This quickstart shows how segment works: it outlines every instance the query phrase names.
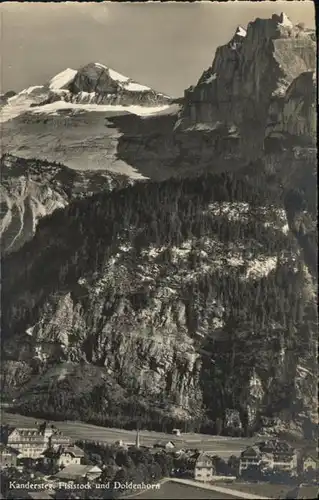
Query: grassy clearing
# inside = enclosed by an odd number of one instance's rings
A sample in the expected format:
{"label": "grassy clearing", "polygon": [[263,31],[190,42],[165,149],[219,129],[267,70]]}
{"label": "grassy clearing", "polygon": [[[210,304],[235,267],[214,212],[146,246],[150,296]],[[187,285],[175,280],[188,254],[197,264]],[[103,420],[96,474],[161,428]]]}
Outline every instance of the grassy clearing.
{"label": "grassy clearing", "polygon": [[147,491],[144,492],[131,497],[130,498],[153,500],[154,499],[171,499],[192,500],[209,499],[228,500],[236,499],[236,496],[227,495],[212,491],[205,490],[191,486],[176,483],[169,481],[162,484],[159,490]]}
{"label": "grassy clearing", "polygon": [[[288,492],[294,489],[294,487],[290,485],[279,484],[261,483],[249,483],[237,481],[231,483],[224,483],[218,482],[218,486],[222,486],[226,487],[230,489],[252,494],[268,497],[268,498],[281,499],[285,498]],[[300,498],[317,498],[318,488],[314,486],[308,486],[300,489],[302,492]]]}

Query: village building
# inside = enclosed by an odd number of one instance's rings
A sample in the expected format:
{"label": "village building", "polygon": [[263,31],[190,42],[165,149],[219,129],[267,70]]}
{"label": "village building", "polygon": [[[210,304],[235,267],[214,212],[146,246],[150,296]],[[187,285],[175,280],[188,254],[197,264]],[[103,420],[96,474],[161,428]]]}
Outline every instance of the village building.
{"label": "village building", "polygon": [[60,431],[56,430],[56,432],[54,432],[50,438],[50,442],[49,443],[50,447],[54,448],[55,449],[60,447],[61,446],[68,446],[72,444],[72,440],[67,436],[65,435]]}
{"label": "village building", "polygon": [[20,452],[17,450],[8,446],[1,444],[0,447],[0,467],[2,468],[17,467],[18,459],[20,456]]}
{"label": "village building", "polygon": [[94,480],[100,477],[102,470],[98,466],[79,464],[72,464],[67,466],[60,471],[54,476],[56,479],[70,481],[75,481],[83,479],[90,481]]}
{"label": "village building", "polygon": [[301,458],[301,464],[302,472],[306,473],[308,472],[317,471],[318,469],[318,458],[312,455],[308,454],[307,455],[303,455]]}
{"label": "village building", "polygon": [[275,439],[271,440],[258,442],[247,448],[241,453],[239,467],[239,473],[240,475],[247,471],[252,472],[254,471],[280,473],[288,473],[293,475],[297,473],[297,451],[284,441]]}
{"label": "village building", "polygon": [[7,444],[19,450],[22,456],[25,457],[35,458],[40,456],[47,446],[49,441],[49,436],[45,436],[42,432],[35,428],[18,428],[11,430],[8,435]]}
{"label": "village building", "polygon": [[262,454],[263,458],[263,462],[266,462],[272,471],[280,473],[287,472],[291,474],[296,474],[297,472],[298,460],[297,451],[286,442],[284,441],[275,439],[259,443],[259,448]]}
{"label": "village building", "polygon": [[81,464],[82,459],[84,456],[84,451],[76,445],[70,445],[66,447],[61,446],[57,449],[53,448],[49,448],[42,454],[44,462],[61,468],[73,464]]}
{"label": "village building", "polygon": [[70,439],[62,435],[53,425],[49,426],[44,422],[44,423],[34,427],[21,427],[3,426],[1,429],[1,439],[4,444],[19,451],[21,458],[27,458],[36,459],[42,457],[43,452],[52,446],[56,447],[70,443]]}
{"label": "village building", "polygon": [[198,457],[195,464],[194,472],[194,476],[195,480],[206,482],[208,482],[212,480],[214,473],[214,468],[212,460],[210,456],[205,453],[201,453]]}
{"label": "village building", "polygon": [[261,463],[261,453],[258,447],[256,446],[251,446],[247,448],[241,453],[239,467],[239,474],[241,475],[244,471],[253,470],[259,470]]}

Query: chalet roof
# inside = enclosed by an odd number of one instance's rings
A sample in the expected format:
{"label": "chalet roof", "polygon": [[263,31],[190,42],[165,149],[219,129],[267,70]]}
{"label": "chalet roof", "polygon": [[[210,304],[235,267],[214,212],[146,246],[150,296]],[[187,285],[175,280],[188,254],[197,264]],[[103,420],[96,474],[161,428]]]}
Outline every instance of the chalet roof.
{"label": "chalet roof", "polygon": [[78,479],[82,477],[84,477],[88,474],[93,473],[101,473],[102,471],[99,467],[90,465],[74,464],[72,464],[67,466],[59,472],[57,473],[55,477],[61,479]]}
{"label": "chalet roof", "polygon": [[8,438],[10,438],[14,432],[18,432],[22,439],[31,438],[34,440],[35,438],[39,441],[43,442],[44,438],[44,436],[42,432],[35,428],[14,428],[9,430],[8,434]]}
{"label": "chalet roof", "polygon": [[12,428],[9,430],[10,434],[15,431],[17,431],[19,434],[24,435],[40,434],[40,432],[38,428],[33,427],[25,427],[21,428],[15,427],[16,428]]}
{"label": "chalet roof", "polygon": [[62,448],[61,452],[66,454],[68,453],[74,456],[75,457],[84,457],[84,452],[82,449],[75,445],[72,445]]}
{"label": "chalet roof", "polygon": [[241,453],[241,457],[259,457],[261,453],[259,447],[255,445],[254,445],[247,448]]}
{"label": "chalet roof", "polygon": [[307,453],[307,454],[302,455],[302,457],[301,457],[303,461],[308,460],[306,459],[311,459],[317,463],[318,463],[319,459],[318,460],[318,456],[315,456],[317,455],[311,453]]}
{"label": "chalet roof", "polygon": [[201,453],[197,459],[196,462],[195,467],[204,467],[211,468],[213,467],[213,463],[211,457],[205,453]]}
{"label": "chalet roof", "polygon": [[54,431],[54,434],[52,436],[52,440],[57,440],[62,438],[65,439],[70,440],[69,436],[67,436],[60,431]]}
{"label": "chalet roof", "polygon": [[261,454],[273,454],[278,456],[283,455],[292,455],[295,451],[287,442],[276,439],[269,439],[271,440],[258,441],[253,445],[245,449],[241,454],[242,457],[252,456],[250,457],[258,456]]}
{"label": "chalet roof", "polygon": [[280,454],[278,453],[287,454],[292,454],[295,450],[285,441],[280,440],[276,439],[272,439],[272,440],[263,441],[256,443],[256,444],[262,452],[270,452]]}
{"label": "chalet roof", "polygon": [[75,457],[84,457],[84,452],[82,449],[75,445],[71,445],[67,446],[61,446],[58,448],[49,448],[44,451],[41,455],[49,458],[56,458],[62,455],[63,454],[70,454]]}

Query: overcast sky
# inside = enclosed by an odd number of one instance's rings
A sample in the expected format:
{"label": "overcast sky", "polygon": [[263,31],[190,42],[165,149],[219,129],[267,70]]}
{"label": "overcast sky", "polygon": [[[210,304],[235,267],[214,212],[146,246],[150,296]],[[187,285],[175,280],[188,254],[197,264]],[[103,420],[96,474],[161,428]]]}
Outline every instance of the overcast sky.
{"label": "overcast sky", "polygon": [[257,17],[266,18],[283,10],[294,22],[303,21],[310,27],[316,26],[313,1],[296,1],[256,2],[245,1],[222,3],[213,2],[181,3],[108,3],[20,3],[16,2],[2,3],[0,7],[1,19],[1,31],[0,36],[2,48],[1,77],[1,91],[13,90],[18,91],[29,86],[44,83],[58,72],[68,67],[76,69],[90,62],[100,62],[142,83],[173,96],[183,95],[184,89],[196,83],[204,69],[211,65],[216,47],[229,41],[237,26],[245,26]]}

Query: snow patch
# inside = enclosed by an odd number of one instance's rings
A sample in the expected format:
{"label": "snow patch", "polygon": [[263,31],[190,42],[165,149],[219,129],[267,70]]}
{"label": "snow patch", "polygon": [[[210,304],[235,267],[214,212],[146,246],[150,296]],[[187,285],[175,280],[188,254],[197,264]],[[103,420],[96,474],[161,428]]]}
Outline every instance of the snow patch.
{"label": "snow patch", "polygon": [[245,29],[240,26],[239,26],[236,31],[236,34],[237,36],[246,37],[247,33]]}
{"label": "snow patch", "polygon": [[77,73],[77,71],[70,68],[67,68],[67,69],[61,72],[51,79],[49,83],[49,88],[52,90],[56,90],[61,89],[68,84],[73,80]]}
{"label": "snow patch", "polygon": [[128,83],[124,85],[125,90],[130,91],[137,91],[143,92],[151,90],[149,87],[137,83],[131,82]]}
{"label": "snow patch", "polygon": [[110,77],[114,80],[120,82],[126,82],[130,79],[129,78],[109,68],[108,70],[109,74]]}
{"label": "snow patch", "polygon": [[215,80],[217,79],[217,74],[215,73],[211,75],[210,75],[208,79],[207,78],[206,83],[210,83]]}
{"label": "snow patch", "polygon": [[293,24],[285,13],[282,12],[280,15],[280,19],[279,24],[282,26],[292,28],[293,26]]}
{"label": "snow patch", "polygon": [[[34,90],[43,88],[43,86],[32,86],[28,88],[21,91],[18,95],[27,95],[31,94]],[[14,96],[8,100],[8,102],[15,98],[16,97],[18,96]]]}
{"label": "snow patch", "polygon": [[[191,131],[195,130],[201,131],[201,130],[205,131],[205,130],[209,131],[213,131],[219,129],[221,125],[222,127],[222,122],[218,121],[210,123],[206,122],[200,122],[185,129],[187,131]],[[178,129],[179,126],[181,122],[179,119],[174,128],[174,129]]]}
{"label": "snow patch", "polygon": [[139,116],[143,116],[156,113],[166,109],[170,106],[168,105],[150,107],[146,107],[134,105],[130,106],[114,105],[85,104],[75,103],[71,103],[63,101],[57,101],[52,103],[42,106],[31,108],[30,111],[32,113],[39,114],[44,114],[57,115],[59,110],[65,109],[76,110],[80,110],[90,112],[120,112],[131,113]]}
{"label": "snow patch", "polygon": [[106,69],[108,68],[104,65],[99,63],[94,63],[95,66],[105,69]]}

